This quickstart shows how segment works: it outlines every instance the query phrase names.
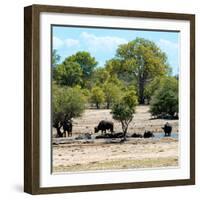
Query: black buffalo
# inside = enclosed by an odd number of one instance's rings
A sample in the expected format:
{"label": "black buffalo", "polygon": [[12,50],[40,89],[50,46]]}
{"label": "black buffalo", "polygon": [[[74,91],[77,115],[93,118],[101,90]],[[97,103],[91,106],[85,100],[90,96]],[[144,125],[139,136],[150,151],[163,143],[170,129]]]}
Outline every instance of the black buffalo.
{"label": "black buffalo", "polygon": [[165,136],[171,136],[172,128],[172,127],[168,122],[164,125],[165,126],[161,128],[164,130],[165,134]]}
{"label": "black buffalo", "polygon": [[142,134],[133,133],[131,136],[131,137],[136,138],[142,138]]}
{"label": "black buffalo", "polygon": [[154,137],[154,136],[153,132],[149,131],[145,131],[143,137],[145,138],[149,138]]}
{"label": "black buffalo", "polygon": [[104,133],[102,132],[106,133],[106,130],[110,130],[111,134],[113,131],[113,126],[114,128],[113,122],[104,120],[103,120],[99,122],[98,127],[97,125],[94,129],[95,134],[96,133],[101,130],[102,134]]}
{"label": "black buffalo", "polygon": [[66,136],[66,130],[68,134],[68,138],[70,136],[72,136],[72,121],[70,120],[65,120],[64,122],[63,120],[62,126],[63,124],[63,129],[64,133],[63,131],[63,136]]}

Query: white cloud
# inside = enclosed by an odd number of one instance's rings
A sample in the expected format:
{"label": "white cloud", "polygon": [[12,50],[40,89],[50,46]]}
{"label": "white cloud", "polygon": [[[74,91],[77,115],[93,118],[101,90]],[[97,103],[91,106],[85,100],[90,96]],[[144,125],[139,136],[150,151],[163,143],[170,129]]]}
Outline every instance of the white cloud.
{"label": "white cloud", "polygon": [[59,48],[63,45],[63,41],[57,37],[54,36],[53,39],[53,48],[55,49]]}
{"label": "white cloud", "polygon": [[74,47],[79,45],[79,40],[69,38],[64,40],[62,40],[59,38],[54,36],[53,39],[53,46],[55,49],[63,47]]}
{"label": "white cloud", "polygon": [[177,49],[178,48],[178,44],[174,42],[172,42],[168,40],[164,39],[160,39],[158,43],[158,44],[161,48],[166,49],[166,48],[171,50],[172,49]]}
{"label": "white cloud", "polygon": [[121,44],[129,42],[126,39],[118,37],[106,36],[96,36],[96,35],[85,32],[83,32],[82,31],[81,36],[85,41],[85,42],[88,46],[88,48],[94,51],[94,50],[98,50],[103,49],[106,51],[108,50],[112,50],[116,48],[117,46]]}
{"label": "white cloud", "polygon": [[78,46],[79,44],[79,40],[73,39],[66,39],[64,42],[64,44],[68,47]]}

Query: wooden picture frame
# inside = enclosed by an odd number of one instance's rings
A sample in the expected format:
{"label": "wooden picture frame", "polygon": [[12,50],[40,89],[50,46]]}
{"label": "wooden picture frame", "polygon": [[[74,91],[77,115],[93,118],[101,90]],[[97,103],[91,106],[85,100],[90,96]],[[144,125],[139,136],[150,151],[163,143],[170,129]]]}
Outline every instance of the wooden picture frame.
{"label": "wooden picture frame", "polygon": [[[139,188],[158,187],[165,186],[190,185],[195,184],[195,16],[191,14],[165,13],[157,12],[122,10],[91,8],[70,7],[43,5],[33,5],[31,6],[25,7],[24,12],[24,191],[31,194],[63,193],[72,192],[97,191],[102,190],[124,189]],[[189,157],[190,155],[189,166],[189,178],[180,179],[152,181],[134,182],[112,183],[85,185],[75,185],[77,186],[70,185],[66,186],[44,187],[40,186],[40,141],[40,96],[40,41],[41,43],[40,34],[40,30],[41,26],[40,21],[40,13],[78,14],[83,15],[97,16],[122,17],[132,18],[174,20],[185,21],[189,22],[190,26],[189,34],[190,38],[189,44],[190,64],[190,114],[189,118],[190,122],[190,131],[189,136],[190,140],[189,144],[190,148]]]}

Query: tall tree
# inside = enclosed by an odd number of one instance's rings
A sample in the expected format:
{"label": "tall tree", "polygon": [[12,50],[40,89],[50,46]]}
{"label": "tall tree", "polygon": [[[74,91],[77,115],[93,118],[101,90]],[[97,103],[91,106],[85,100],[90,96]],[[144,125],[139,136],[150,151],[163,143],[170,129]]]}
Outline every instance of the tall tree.
{"label": "tall tree", "polygon": [[62,85],[70,86],[74,86],[78,84],[81,84],[82,78],[81,80],[82,75],[82,71],[80,66],[79,64],[74,62],[64,61],[62,64],[58,65],[54,68],[53,75],[54,80],[59,84]]}
{"label": "tall tree", "polygon": [[141,38],[136,38],[135,40],[131,41],[126,44],[120,45],[117,50],[116,57],[112,62],[115,62],[115,65],[111,65],[114,67],[117,66],[118,69],[120,65],[121,70],[125,70],[129,76],[132,75],[132,80],[133,78],[137,87],[137,91],[139,98],[139,103],[142,104],[144,103],[144,92],[146,85],[152,81],[156,76],[161,76],[165,75],[169,73],[169,66],[167,62],[167,57],[165,53],[161,51],[161,49],[153,42],[152,41]]}
{"label": "tall tree", "polygon": [[92,73],[93,73],[94,69],[97,65],[98,64],[94,57],[91,56],[89,52],[84,51],[80,51],[76,53],[77,54],[72,55],[67,58],[66,57],[66,61],[75,62],[77,62],[80,66],[82,70],[83,74],[83,79],[85,80],[90,77],[91,77]]}
{"label": "tall tree", "polygon": [[132,73],[134,69],[134,64],[136,63],[130,63],[128,64],[121,60],[122,59],[117,58],[113,58],[113,59],[107,61],[105,67],[107,71],[108,71],[111,76],[112,77],[117,76],[117,78],[121,80],[125,85],[127,85],[131,82],[132,82],[134,77]]}

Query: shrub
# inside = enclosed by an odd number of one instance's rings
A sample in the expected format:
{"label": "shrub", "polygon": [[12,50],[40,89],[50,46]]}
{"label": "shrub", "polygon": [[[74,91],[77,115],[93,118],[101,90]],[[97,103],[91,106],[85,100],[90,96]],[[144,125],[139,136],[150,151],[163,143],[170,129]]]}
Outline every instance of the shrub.
{"label": "shrub", "polygon": [[114,119],[120,121],[122,126],[122,130],[124,135],[124,140],[126,139],[126,135],[127,133],[128,127],[133,118],[133,114],[135,113],[135,108],[138,102],[137,99],[139,98],[136,96],[136,92],[133,90],[126,92],[124,96],[117,102],[113,105],[111,113],[112,113]]}
{"label": "shrub", "polygon": [[156,90],[154,94],[150,103],[150,111],[153,116],[157,116],[158,117],[170,115],[172,117],[174,117],[178,112],[178,82],[175,78],[171,77],[169,77],[165,79],[160,86],[160,88]]}

